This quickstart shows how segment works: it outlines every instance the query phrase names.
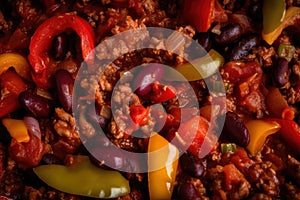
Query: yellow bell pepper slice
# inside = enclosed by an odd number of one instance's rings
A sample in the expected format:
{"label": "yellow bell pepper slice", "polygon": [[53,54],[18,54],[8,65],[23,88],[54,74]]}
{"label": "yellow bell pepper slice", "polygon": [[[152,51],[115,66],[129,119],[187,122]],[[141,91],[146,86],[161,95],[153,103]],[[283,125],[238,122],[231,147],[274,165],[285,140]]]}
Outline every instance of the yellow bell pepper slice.
{"label": "yellow bell pepper slice", "polygon": [[0,54],[0,74],[1,74],[11,67],[15,68],[16,72],[22,77],[27,80],[31,79],[30,78],[30,67],[28,62],[25,57],[17,53],[2,53],[4,54]]}
{"label": "yellow bell pepper slice", "polygon": [[29,142],[30,138],[25,122],[22,120],[7,118],[2,119],[2,121],[3,124],[6,128],[10,134],[12,138],[13,138],[18,142]]}
{"label": "yellow bell pepper slice", "polygon": [[169,70],[165,73],[166,75],[166,79],[173,81],[183,81],[185,77],[188,81],[194,81],[203,79],[208,77],[212,75],[217,72],[219,68],[223,65],[225,61],[223,56],[213,49],[211,49],[208,53],[208,54],[200,58],[198,58],[194,60],[189,63],[185,63],[177,66],[174,69],[176,70]]}
{"label": "yellow bell pepper slice", "polygon": [[154,200],[155,199],[171,199],[172,194],[174,186],[178,164],[179,152],[177,148],[171,144],[164,138],[157,133],[153,133],[149,140],[148,149],[148,166],[149,170],[148,175],[148,184],[150,199]]}
{"label": "yellow bell pepper slice", "polygon": [[250,135],[250,141],[247,147],[247,149],[250,153],[253,156],[257,155],[257,153],[261,150],[265,143],[268,136],[275,133],[280,129],[280,125],[276,122],[274,121],[254,120],[250,120],[245,123]]}
{"label": "yellow bell pepper slice", "polygon": [[68,166],[55,164],[43,165],[33,168],[34,173],[42,180],[47,184],[52,187],[63,192],[78,195],[89,197],[106,199],[111,198],[116,198],[130,193],[130,186],[128,181],[118,171],[110,170],[106,170],[95,166],[91,162],[87,156],[76,156],[74,164]]}
{"label": "yellow bell pepper slice", "polygon": [[[285,14],[283,19],[279,26],[273,30],[274,31],[268,33],[263,30],[262,34],[262,38],[269,44],[271,45],[278,37],[281,33],[283,29],[291,25],[295,25],[295,23],[299,23],[300,17],[300,8],[298,7],[289,7]],[[297,25],[295,26],[299,28],[299,25]]]}

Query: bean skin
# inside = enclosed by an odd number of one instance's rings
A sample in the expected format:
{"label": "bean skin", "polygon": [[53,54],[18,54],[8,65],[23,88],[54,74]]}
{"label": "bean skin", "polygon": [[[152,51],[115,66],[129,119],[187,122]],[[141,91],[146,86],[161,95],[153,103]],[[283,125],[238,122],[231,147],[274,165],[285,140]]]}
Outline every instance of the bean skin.
{"label": "bean skin", "polygon": [[50,154],[48,153],[46,154],[42,157],[41,164],[63,164],[63,162],[57,157],[53,154]]}
{"label": "bean skin", "polygon": [[215,39],[218,44],[222,45],[226,45],[231,43],[238,39],[243,33],[243,31],[242,27],[238,24],[234,23],[231,23],[225,26],[221,29],[221,34],[217,36],[216,37]]}
{"label": "bean skin", "polygon": [[53,39],[52,49],[53,55],[56,60],[63,60],[65,57],[68,51],[68,42],[66,36],[67,35],[61,34],[57,36]]}
{"label": "bean skin", "polygon": [[34,116],[38,118],[41,117],[49,117],[52,112],[52,109],[51,102],[47,99],[32,92],[28,91],[23,91],[19,96],[19,102],[22,107]]}
{"label": "bean skin", "polygon": [[274,83],[276,86],[281,87],[285,85],[289,80],[290,71],[289,70],[288,62],[285,58],[279,57],[275,66],[274,65],[273,79]]}
{"label": "bean skin", "polygon": [[155,81],[160,81],[162,78],[164,73],[164,69],[162,65],[160,64],[154,63],[150,63],[150,64],[146,66],[137,74],[133,84],[136,89],[136,93],[141,96],[143,96],[149,93],[151,89],[151,83],[153,83]]}
{"label": "bean skin", "polygon": [[248,7],[246,12],[249,17],[254,21],[261,21],[262,19],[262,2],[260,1],[251,1],[249,6]]}
{"label": "bean skin", "polygon": [[294,44],[299,47],[300,47],[300,38],[299,40],[300,36],[300,32],[296,32],[293,37],[292,39],[293,43]]}
{"label": "bean skin", "polygon": [[191,155],[185,154],[183,154],[180,158],[180,162],[183,170],[189,174],[190,176],[195,177],[199,177],[203,174],[204,170],[204,167],[200,159],[190,154]]}
{"label": "bean skin", "polygon": [[196,37],[197,40],[200,45],[207,51],[209,51],[211,48],[212,44],[211,35],[209,33],[205,32],[201,32],[197,34]]}
{"label": "bean skin", "polygon": [[226,113],[225,121],[222,133],[222,135],[225,134],[225,137],[231,142],[233,142],[238,145],[242,147],[244,147],[248,146],[250,139],[249,132],[245,125],[238,115],[235,113],[229,111],[229,112]]}
{"label": "bean skin", "polygon": [[241,57],[247,56],[252,49],[257,46],[261,43],[261,40],[259,36],[257,35],[249,35],[241,40],[232,50],[229,57],[230,60],[239,60],[243,58]]}
{"label": "bean skin", "polygon": [[73,87],[74,81],[71,75],[68,71],[64,70],[58,70],[55,74],[56,88],[58,93],[58,97],[61,104],[64,110],[70,113],[72,110],[72,97]]}
{"label": "bean skin", "polygon": [[192,200],[197,198],[197,192],[194,186],[190,183],[183,183],[179,186],[178,191],[178,199]]}

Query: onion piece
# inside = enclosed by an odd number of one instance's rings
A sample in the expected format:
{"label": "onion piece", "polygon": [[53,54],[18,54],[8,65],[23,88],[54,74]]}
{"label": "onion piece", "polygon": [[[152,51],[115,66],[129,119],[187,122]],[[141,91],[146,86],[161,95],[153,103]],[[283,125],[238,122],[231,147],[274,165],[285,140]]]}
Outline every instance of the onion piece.
{"label": "onion piece", "polygon": [[41,139],[41,132],[40,128],[39,123],[35,118],[29,116],[25,116],[24,119],[23,119],[27,128],[29,133],[34,135],[40,139]]}

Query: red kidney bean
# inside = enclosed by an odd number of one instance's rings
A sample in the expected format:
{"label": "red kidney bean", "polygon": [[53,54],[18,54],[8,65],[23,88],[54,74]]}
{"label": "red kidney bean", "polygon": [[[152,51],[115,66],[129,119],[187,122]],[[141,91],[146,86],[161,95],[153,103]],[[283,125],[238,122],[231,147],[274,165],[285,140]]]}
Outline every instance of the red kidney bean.
{"label": "red kidney bean", "polygon": [[233,42],[239,38],[243,33],[243,29],[242,28],[239,24],[234,23],[230,23],[222,28],[221,29],[221,34],[216,36],[215,39],[218,44],[225,45],[229,44]]}
{"label": "red kidney bean", "polygon": [[[9,146],[10,143],[12,138],[10,134],[9,133],[6,128],[0,120],[0,142],[1,140],[0,149],[1,152],[1,144],[6,145],[4,146]],[[1,158],[1,154],[0,152],[0,156]],[[0,172],[1,174],[1,170]]]}
{"label": "red kidney bean", "polygon": [[204,167],[202,161],[198,158],[191,154],[184,154],[180,157],[180,161],[182,169],[191,176],[194,177],[199,177],[203,174],[204,170]]}
{"label": "red kidney bean", "polygon": [[196,190],[194,186],[190,183],[182,183],[178,188],[178,199],[192,200],[196,199],[198,195]]}
{"label": "red kidney bean", "polygon": [[44,154],[41,161],[41,164],[62,164],[64,163],[60,160],[62,159],[60,159],[53,154],[47,153],[48,154]]}
{"label": "red kidney bean", "polygon": [[229,57],[230,60],[239,60],[243,58],[241,57],[247,56],[253,48],[257,46],[261,43],[261,39],[259,35],[253,34],[254,35],[250,35],[242,39],[232,50]]}
{"label": "red kidney bean", "polygon": [[143,96],[147,94],[151,91],[151,83],[155,82],[153,81],[158,81],[162,79],[164,73],[164,69],[162,64],[154,63],[152,63],[146,66],[137,74],[133,84],[134,88],[136,88],[136,93],[139,95]]}
{"label": "red kidney bean", "polygon": [[237,114],[229,111],[229,112],[226,113],[225,121],[222,133],[222,135],[224,134],[227,139],[231,142],[233,142],[238,145],[242,147],[246,147],[249,143],[250,139],[249,132],[242,120]]}
{"label": "red kidney bean", "polygon": [[278,57],[276,65],[274,66],[273,75],[273,80],[275,85],[279,87],[281,87],[285,85],[289,80],[290,71],[289,69],[288,60],[284,59],[286,58]]}
{"label": "red kidney bean", "polygon": [[296,44],[294,45],[300,47],[300,38],[299,40],[300,36],[300,32],[296,32],[293,37],[292,39],[293,43],[294,44]]}
{"label": "red kidney bean", "polygon": [[104,118],[103,116],[99,115],[99,108],[97,105],[96,108],[93,108],[92,106],[88,108],[87,113],[88,117],[92,122],[97,124],[103,129],[105,129],[108,122],[108,119]]}
{"label": "red kidney bean", "polygon": [[206,32],[201,32],[196,34],[196,38],[199,44],[207,51],[209,51],[211,49],[212,43],[211,37],[210,33]]}
{"label": "red kidney bean", "polygon": [[31,114],[36,117],[49,117],[52,111],[52,109],[51,102],[47,99],[32,92],[28,91],[23,91],[19,96],[19,101],[22,107]]}
{"label": "red kidney bean", "polygon": [[100,147],[102,148],[97,148],[93,150],[92,151],[91,161],[99,166],[108,167],[108,168],[117,169],[121,169],[126,163],[126,159],[119,149],[115,149],[111,147]]}
{"label": "red kidney bean", "polygon": [[61,35],[57,35],[53,40],[52,49],[53,55],[56,60],[63,60],[65,57],[68,51],[68,43],[67,38],[65,34],[59,34]]}
{"label": "red kidney bean", "polygon": [[68,71],[64,70],[58,70],[55,74],[56,87],[58,95],[59,100],[64,110],[70,113],[72,110],[72,97],[73,87],[74,81],[71,74]]}
{"label": "red kidney bean", "polygon": [[251,1],[246,11],[248,17],[249,16],[253,21],[257,21],[257,22],[262,20],[262,1],[258,0],[254,1]]}

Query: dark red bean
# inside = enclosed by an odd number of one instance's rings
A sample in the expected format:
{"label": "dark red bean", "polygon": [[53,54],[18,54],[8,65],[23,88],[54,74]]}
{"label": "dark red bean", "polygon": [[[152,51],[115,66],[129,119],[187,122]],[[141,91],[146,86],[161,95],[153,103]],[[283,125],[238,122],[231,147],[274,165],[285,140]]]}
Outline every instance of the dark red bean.
{"label": "dark red bean", "polygon": [[279,57],[275,66],[274,65],[273,80],[275,85],[279,87],[281,87],[285,85],[289,80],[290,71],[289,69],[288,60],[284,59],[286,58]]}
{"label": "dark red bean", "polygon": [[262,19],[262,1],[258,0],[254,1],[251,1],[246,11],[247,15],[248,16],[254,21],[261,21]]}
{"label": "dark red bean", "polygon": [[65,57],[68,51],[68,43],[67,38],[65,34],[59,34],[61,35],[57,35],[53,40],[52,49],[53,55],[56,60],[63,60]]}
{"label": "dark red bean", "polygon": [[247,56],[254,47],[258,46],[261,42],[261,38],[258,35],[254,34],[256,35],[251,35],[244,38],[233,48],[230,54],[229,59],[232,60],[239,60],[243,58],[241,57]]}
{"label": "dark red bean", "polygon": [[194,186],[190,183],[182,183],[178,188],[178,199],[192,200],[196,199],[198,195],[197,196],[197,192]]}
{"label": "dark red bean", "polygon": [[211,49],[212,43],[211,37],[210,33],[206,32],[201,32],[197,34],[196,33],[196,38],[199,44],[207,51],[209,51]]}
{"label": "dark red bean", "polygon": [[23,91],[19,96],[19,101],[21,106],[27,111],[34,116],[38,118],[41,117],[49,117],[52,111],[52,108],[50,100],[47,99],[32,92],[28,91]]}
{"label": "dark red bean", "polygon": [[41,164],[63,164],[63,162],[57,157],[53,154],[50,154],[48,153],[46,154],[42,157]]}
{"label": "dark red bean", "polygon": [[135,79],[133,85],[136,90],[136,93],[139,95],[143,96],[147,94],[151,91],[151,83],[155,82],[153,81],[158,81],[162,79],[164,73],[164,69],[162,64],[152,63],[146,66],[137,74]]}
{"label": "dark red bean", "polygon": [[90,107],[87,112],[87,114],[90,120],[92,120],[92,122],[98,124],[102,129],[106,128],[107,122],[108,124],[108,119],[106,119],[102,116],[98,114],[99,112],[99,108],[96,108],[96,111],[95,108],[91,107]]}
{"label": "dark red bean", "polygon": [[100,148],[99,148],[92,150],[91,155],[91,161],[99,166],[106,167],[114,169],[118,169],[116,170],[123,168],[126,163],[126,159],[123,155],[119,149],[117,149],[110,147],[102,147]]}
{"label": "dark red bean", "polygon": [[74,81],[71,74],[68,71],[64,70],[58,70],[55,74],[56,87],[58,95],[59,100],[62,106],[65,111],[70,112],[72,111],[72,97],[73,87]]}
{"label": "dark red bean", "polygon": [[242,27],[238,24],[234,23],[231,23],[225,26],[221,29],[221,34],[216,36],[215,39],[218,44],[225,45],[229,44],[233,42],[239,38],[243,33],[243,31]]}
{"label": "dark red bean", "polygon": [[180,163],[183,170],[191,176],[194,177],[199,177],[203,174],[204,170],[204,167],[202,162],[201,159],[200,159],[196,157],[191,154],[183,154],[180,158]]}
{"label": "dark red bean", "polygon": [[[7,130],[6,128],[0,120],[0,142],[1,140],[0,149],[1,152],[1,144],[6,145],[4,146],[9,146],[11,142],[12,137],[11,136]],[[1,154],[0,152],[0,156],[1,158]],[[1,174],[1,170],[0,172]]]}
{"label": "dark red bean", "polygon": [[293,37],[292,40],[294,45],[300,47],[300,32],[296,32]]}
{"label": "dark red bean", "polygon": [[225,121],[222,133],[222,135],[224,134],[227,139],[231,142],[233,142],[242,147],[246,147],[249,143],[250,139],[249,132],[241,118],[235,113],[231,112],[227,112],[226,114]]}

